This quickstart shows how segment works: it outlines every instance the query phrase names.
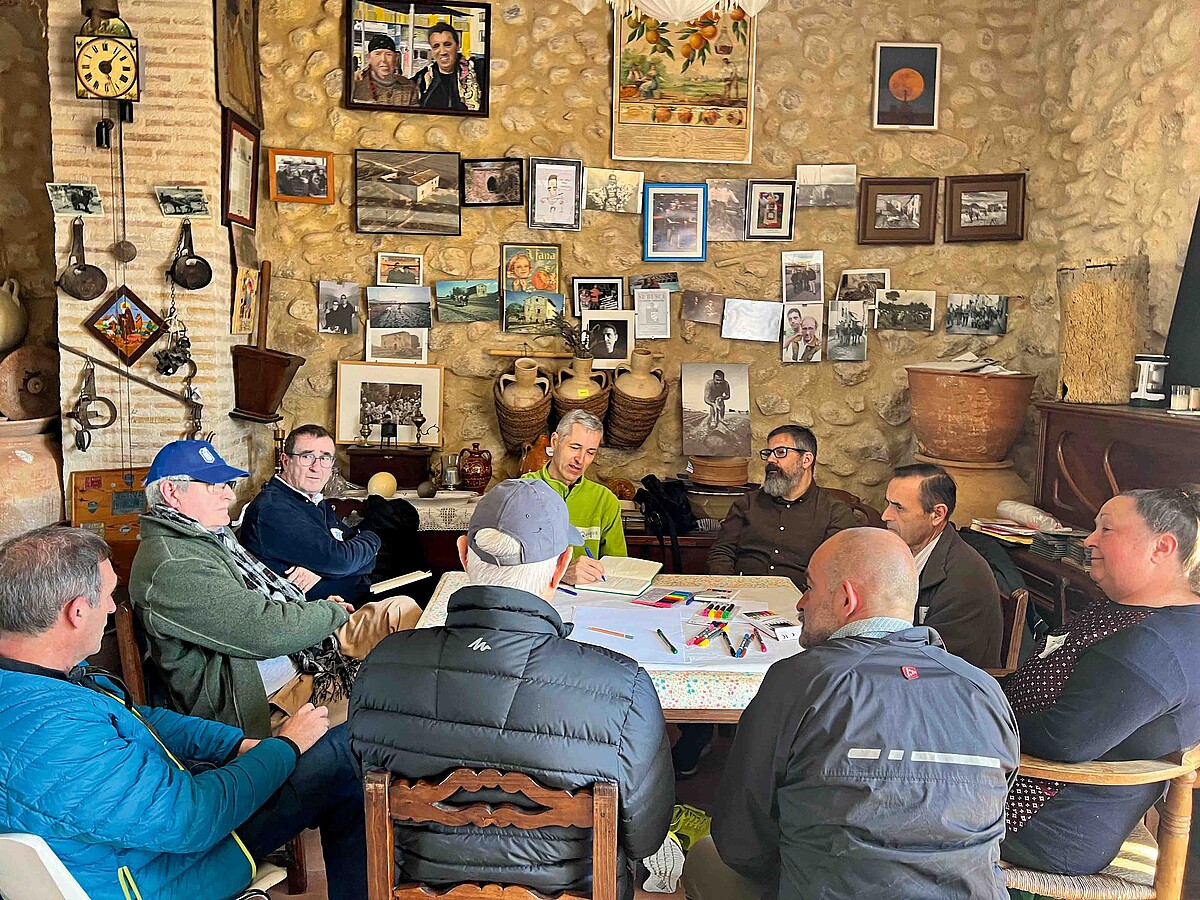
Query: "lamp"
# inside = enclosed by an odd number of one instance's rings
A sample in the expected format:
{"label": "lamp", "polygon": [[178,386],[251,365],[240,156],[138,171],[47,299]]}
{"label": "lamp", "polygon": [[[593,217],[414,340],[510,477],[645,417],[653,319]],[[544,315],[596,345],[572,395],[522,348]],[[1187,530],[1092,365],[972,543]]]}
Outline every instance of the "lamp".
{"label": "lamp", "polygon": [[[616,9],[624,17],[633,12],[640,12],[667,23],[678,23],[698,18],[713,8],[719,13],[724,13],[738,7],[749,17],[756,15],[766,7],[770,0],[607,0],[608,4]],[[567,0],[585,15],[599,5],[599,0]]]}

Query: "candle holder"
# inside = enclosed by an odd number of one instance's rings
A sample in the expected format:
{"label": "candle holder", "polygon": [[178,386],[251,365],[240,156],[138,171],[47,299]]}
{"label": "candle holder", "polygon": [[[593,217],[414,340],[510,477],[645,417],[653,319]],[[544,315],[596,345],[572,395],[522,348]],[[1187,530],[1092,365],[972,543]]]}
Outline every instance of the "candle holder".
{"label": "candle holder", "polygon": [[417,446],[422,446],[422,437],[430,435],[434,431],[440,430],[436,424],[427,429],[423,428],[427,420],[423,415],[420,408],[411,419],[415,434],[415,442]]}
{"label": "candle holder", "polygon": [[381,448],[397,446],[397,439],[398,427],[395,422],[385,422],[380,424],[381,433],[379,447]]}
{"label": "candle holder", "polygon": [[364,447],[369,445],[369,441],[371,434],[371,424],[363,420],[358,431],[360,438],[355,442],[357,446],[361,446]]}
{"label": "candle holder", "polygon": [[283,470],[283,465],[282,461],[284,453],[284,449],[286,433],[283,429],[276,427],[273,433],[273,439],[275,450],[275,473],[280,474]]}

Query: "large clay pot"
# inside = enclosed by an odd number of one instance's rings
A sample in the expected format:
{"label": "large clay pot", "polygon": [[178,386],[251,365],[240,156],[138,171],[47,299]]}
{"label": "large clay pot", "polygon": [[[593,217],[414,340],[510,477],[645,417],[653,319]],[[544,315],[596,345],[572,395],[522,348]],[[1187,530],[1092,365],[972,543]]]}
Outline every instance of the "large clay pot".
{"label": "large clay pot", "polygon": [[962,526],[968,525],[975,518],[994,518],[998,515],[997,504],[1004,500],[1032,501],[1032,494],[1028,485],[1014,472],[1012,461],[992,462],[962,462],[916,454],[916,461],[940,465],[948,471],[956,483],[956,502],[954,516],[955,523]]}
{"label": "large clay pot", "polygon": [[11,278],[0,284],[0,352],[7,351],[20,344],[26,333],[28,325],[28,316],[19,298],[19,283]]}
{"label": "large clay pot", "polygon": [[999,462],[1005,458],[1024,427],[1026,411],[1036,377],[1031,374],[998,374],[958,373],[909,365],[907,369],[912,400],[912,420],[921,453],[949,460],[973,462]]}
{"label": "large clay pot", "polygon": [[527,357],[523,357],[516,360],[513,374],[502,374],[499,378],[501,389],[501,396],[505,404],[512,409],[526,409],[534,407],[541,403],[551,389],[549,378],[539,374],[537,360]]}
{"label": "large clay pot", "polygon": [[45,431],[58,421],[58,416],[34,420],[12,421],[0,419],[0,469],[6,473],[6,488],[0,495],[0,540],[7,539],[34,528],[61,522],[64,517],[64,497],[62,483],[62,452],[56,434]]}
{"label": "large clay pot", "polygon": [[616,378],[614,385],[623,394],[636,399],[656,399],[661,395],[663,387],[663,369],[653,367],[653,355],[650,350],[639,348],[633,351],[629,365],[618,365],[615,370]]}
{"label": "large clay pot", "polygon": [[471,449],[464,448],[460,453],[459,472],[462,485],[465,489],[479,493],[486,491],[492,476],[492,456],[489,450],[481,449],[478,442],[474,442]]}
{"label": "large clay pot", "polygon": [[592,371],[593,357],[574,357],[570,367],[559,372],[557,376],[554,392],[562,400],[574,403],[587,399],[604,390],[607,385],[607,374],[603,371]]}

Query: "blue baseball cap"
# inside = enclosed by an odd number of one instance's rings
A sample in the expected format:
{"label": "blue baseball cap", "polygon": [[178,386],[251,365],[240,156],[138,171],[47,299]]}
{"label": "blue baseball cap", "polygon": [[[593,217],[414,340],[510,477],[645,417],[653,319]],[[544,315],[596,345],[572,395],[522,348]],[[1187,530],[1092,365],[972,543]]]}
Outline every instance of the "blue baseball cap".
{"label": "blue baseball cap", "polygon": [[[571,523],[565,502],[547,483],[536,479],[510,479],[500,483],[487,492],[478,503],[470,521],[467,535],[470,548],[483,560],[499,566],[509,566],[539,562],[557,557],[570,546],[584,544],[583,537]],[[475,539],[478,531],[489,528],[497,530],[515,539],[520,545],[520,551],[511,554],[498,555],[480,548]]]}
{"label": "blue baseball cap", "polygon": [[146,484],[163,478],[186,475],[196,481],[212,484],[218,484],[249,476],[248,472],[228,465],[209,442],[201,440],[180,440],[168,444],[161,449],[153,460],[146,478]]}

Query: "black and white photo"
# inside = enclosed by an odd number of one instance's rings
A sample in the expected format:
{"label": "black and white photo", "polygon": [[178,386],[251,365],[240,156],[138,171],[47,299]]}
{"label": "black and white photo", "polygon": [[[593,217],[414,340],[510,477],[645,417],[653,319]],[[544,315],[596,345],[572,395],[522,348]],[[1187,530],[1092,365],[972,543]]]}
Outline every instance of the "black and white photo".
{"label": "black and white photo", "polygon": [[827,358],[834,361],[865,361],[867,353],[867,301],[860,299],[838,299],[830,302],[828,322],[827,345]]}
{"label": "black and white photo", "polygon": [[890,269],[851,269],[842,271],[835,299],[846,301],[863,301],[873,306],[878,291],[890,288]]}
{"label": "black and white photo", "polygon": [[334,435],[337,444],[353,444],[360,440],[360,427],[365,424],[369,430],[367,440],[377,443],[381,437],[381,424],[397,424],[397,441],[401,444],[415,444],[418,438],[411,419],[419,409],[426,422],[422,430],[421,443],[426,446],[442,446],[441,427],[443,408],[443,367],[436,365],[409,365],[341,359],[337,363],[336,409]]}
{"label": "black and white photo", "polygon": [[944,218],[944,239],[949,242],[1020,240],[1024,237],[1026,172],[1018,173],[946,176],[946,206]]}
{"label": "black and white photo", "polygon": [[778,301],[757,300],[738,298],[726,298],[721,333],[722,338],[734,340],[745,340],[769,342],[773,343],[779,341],[782,318],[782,304]]}
{"label": "black and white photo", "polygon": [[948,298],[946,317],[946,333],[951,334],[982,335],[1005,335],[1008,330],[1009,297],[1001,295],[953,293]]}
{"label": "black and white photo", "polygon": [[333,154],[329,152],[288,149],[268,148],[268,178],[269,200],[276,202],[291,202],[329,204],[334,203],[334,191]]}
{"label": "black and white photo", "polygon": [[362,423],[373,425],[390,424],[409,425],[422,406],[423,389],[418,385],[363,382],[360,388],[359,399],[359,418]]}
{"label": "black and white photo", "polygon": [[897,193],[891,194],[879,193],[875,199],[875,228],[880,230],[895,229],[915,229],[920,227],[922,219],[921,196],[916,193]]}
{"label": "black and white photo", "polygon": [[720,325],[723,320],[724,306],[726,298],[723,294],[712,292],[685,290],[682,294],[681,318],[684,320],[713,325]]}
{"label": "black and white photo", "polygon": [[193,186],[155,186],[154,191],[163,217],[208,217],[210,213],[209,201],[204,188]]}
{"label": "black and white photo", "polygon": [[889,290],[876,291],[874,328],[884,330],[921,331],[933,331],[936,292],[916,290]]}
{"label": "black and white photo", "polygon": [[577,317],[588,311],[611,310],[620,310],[624,308],[623,293],[624,283],[622,278],[618,277],[595,278],[587,277],[572,278],[572,291],[574,299],[574,312]]}
{"label": "black and white photo", "polygon": [[864,178],[859,182],[857,243],[862,244],[933,244],[934,240],[939,179],[935,177],[888,178]]}
{"label": "black and white photo", "polygon": [[707,237],[708,242],[745,242],[746,213],[746,195],[747,179],[710,179],[706,181],[708,188],[708,214]]}
{"label": "black and white photo", "polygon": [[102,216],[104,212],[99,186],[93,184],[46,183],[46,187],[53,211],[54,216],[86,217]]}
{"label": "black and white photo", "polygon": [[1002,226],[1008,224],[1008,191],[984,191],[968,192],[964,191],[961,195],[960,219],[959,224],[962,228],[993,226]]}
{"label": "black and white photo", "polygon": [[588,343],[588,347],[594,358],[593,367],[599,369],[615,369],[618,364],[630,362],[634,341],[635,311],[614,311],[584,312],[582,316],[582,328]]}
{"label": "black and white photo", "polygon": [[856,165],[849,164],[839,165],[796,165],[796,207],[854,207],[856,200]]}
{"label": "black and white photo", "polygon": [[357,334],[359,325],[358,312],[360,289],[359,283],[323,280],[318,283],[318,332],[326,334]]}
{"label": "black and white photo", "polygon": [[629,214],[640,214],[644,179],[644,173],[640,171],[586,167],[585,172],[585,209],[606,212]]}
{"label": "black and white photo", "polygon": [[682,454],[688,456],[750,457],[752,440],[750,418],[749,364],[722,363],[683,363],[681,379],[682,422]]}

